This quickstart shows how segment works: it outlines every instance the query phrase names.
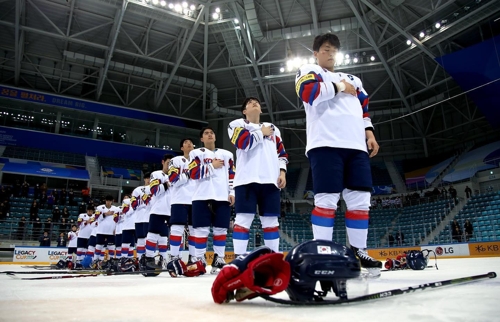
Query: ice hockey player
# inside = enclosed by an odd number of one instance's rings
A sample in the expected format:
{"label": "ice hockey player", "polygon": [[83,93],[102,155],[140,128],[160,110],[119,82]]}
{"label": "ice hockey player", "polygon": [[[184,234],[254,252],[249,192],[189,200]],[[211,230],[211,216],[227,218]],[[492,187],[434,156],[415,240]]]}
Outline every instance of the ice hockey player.
{"label": "ice hockey player", "polygon": [[96,249],[94,259],[98,261],[96,267],[105,269],[110,264],[109,261],[104,262],[104,248],[107,247],[110,260],[114,262],[115,252],[115,234],[116,223],[120,211],[119,207],[113,205],[114,198],[110,195],[105,197],[105,204],[98,206],[96,210],[96,220],[98,221],[96,241]]}

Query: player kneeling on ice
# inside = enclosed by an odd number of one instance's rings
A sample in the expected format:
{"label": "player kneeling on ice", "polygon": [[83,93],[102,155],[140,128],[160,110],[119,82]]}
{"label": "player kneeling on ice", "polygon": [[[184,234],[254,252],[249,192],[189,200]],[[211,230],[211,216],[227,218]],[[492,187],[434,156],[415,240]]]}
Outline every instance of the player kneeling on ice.
{"label": "player kneeling on ice", "polygon": [[[229,302],[233,299],[241,301],[259,296],[267,297],[285,290],[290,298],[289,304],[304,302],[322,301],[329,291],[333,291],[340,300],[347,300],[346,280],[360,278],[361,267],[359,261],[351,249],[343,245],[331,241],[321,240],[314,240],[302,243],[294,247],[283,260],[283,254],[273,252],[270,248],[263,246],[250,253],[238,257],[228,265],[222,268],[212,286],[212,295],[215,302],[220,304]],[[315,289],[319,280],[321,287],[320,291]]]}

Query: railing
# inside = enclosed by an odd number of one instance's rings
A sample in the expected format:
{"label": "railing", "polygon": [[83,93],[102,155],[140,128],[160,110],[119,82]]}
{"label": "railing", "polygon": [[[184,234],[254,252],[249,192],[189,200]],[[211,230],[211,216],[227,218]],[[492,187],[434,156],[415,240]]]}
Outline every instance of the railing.
{"label": "railing", "polygon": [[119,175],[119,178],[115,178],[110,176],[104,175],[104,173],[102,168],[101,166],[100,177],[100,181],[102,185],[109,186],[115,186],[122,187],[123,179],[123,175]]}
{"label": "railing", "polygon": [[67,239],[67,234],[71,229],[71,225],[75,224],[75,222],[68,222],[64,223],[60,222],[56,223],[48,222],[25,221],[23,226],[21,220],[12,218],[7,220],[0,220],[0,240],[4,242],[10,242],[10,244],[21,245],[28,245],[38,244],[39,239],[45,231],[47,231],[51,240],[51,245],[57,245],[57,239],[62,232]]}

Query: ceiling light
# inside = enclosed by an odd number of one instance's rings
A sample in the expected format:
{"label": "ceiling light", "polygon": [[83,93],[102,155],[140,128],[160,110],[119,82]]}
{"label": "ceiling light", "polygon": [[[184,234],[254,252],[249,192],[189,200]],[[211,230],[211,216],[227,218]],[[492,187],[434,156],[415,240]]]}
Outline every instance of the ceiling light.
{"label": "ceiling light", "polygon": [[424,38],[425,37],[425,33],[424,32],[420,32],[419,36],[420,38]]}
{"label": "ceiling light", "polygon": [[183,3],[182,1],[182,6],[183,8],[187,8],[188,6],[188,4],[185,0]]}
{"label": "ceiling light", "polygon": [[406,43],[409,47],[412,43],[411,40],[407,40]]}
{"label": "ceiling light", "polygon": [[152,0],[153,5],[158,5],[159,1],[160,0]]}
{"label": "ceiling light", "polygon": [[283,67],[282,68],[281,66],[280,71],[282,74],[285,70],[285,68]]}
{"label": "ceiling light", "polygon": [[350,55],[349,54],[345,54],[345,58],[348,59],[350,58]]}
{"label": "ceiling light", "polygon": [[309,62],[310,64],[314,64],[315,62],[315,58],[311,57],[310,59],[309,57]]}
{"label": "ceiling light", "polygon": [[216,13],[220,13],[220,9],[218,6],[215,10]]}
{"label": "ceiling light", "polygon": [[234,21],[235,24],[239,24],[239,20],[235,18]]}
{"label": "ceiling light", "polygon": [[218,20],[219,19],[219,15],[216,11],[215,13],[213,13],[212,17],[214,20]]}
{"label": "ceiling light", "polygon": [[357,57],[355,57],[354,59],[353,57],[353,62],[355,63],[359,63],[357,62],[359,61]]}
{"label": "ceiling light", "polygon": [[163,0],[161,2],[160,0],[160,5],[164,7],[168,4],[165,2],[167,1]]}
{"label": "ceiling light", "polygon": [[196,7],[193,3],[191,6],[190,4],[190,10],[193,11],[197,8]]}
{"label": "ceiling light", "polygon": [[435,25],[436,30],[437,29],[440,29],[441,25],[438,21]]}
{"label": "ceiling light", "polygon": [[168,6],[170,9],[174,9],[174,7],[175,7],[173,3],[169,3]]}
{"label": "ceiling light", "polygon": [[174,7],[174,9],[175,11],[180,13],[181,11],[182,13],[182,6],[180,4],[176,4]]}
{"label": "ceiling light", "polygon": [[370,58],[371,61],[375,61],[375,56],[372,55]]}

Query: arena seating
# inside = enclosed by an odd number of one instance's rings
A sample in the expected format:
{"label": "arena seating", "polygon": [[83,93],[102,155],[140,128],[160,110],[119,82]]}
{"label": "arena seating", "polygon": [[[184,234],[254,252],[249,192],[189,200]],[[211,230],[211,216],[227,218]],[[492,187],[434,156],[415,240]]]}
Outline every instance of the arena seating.
{"label": "arena seating", "polygon": [[[467,219],[473,224],[473,234],[469,241],[474,242],[478,242],[495,241],[500,239],[500,191],[496,191],[472,196],[464,207],[455,217],[463,233],[464,224]],[[442,243],[453,243],[459,241],[453,239],[452,236],[451,223],[449,223],[432,242],[433,244]],[[466,241],[464,239],[465,235],[462,235],[462,241]]]}

